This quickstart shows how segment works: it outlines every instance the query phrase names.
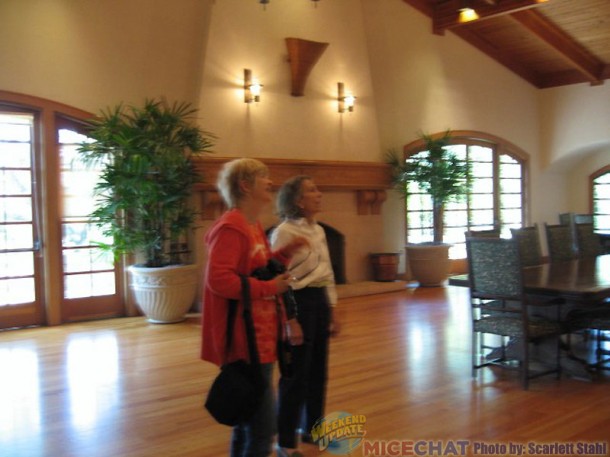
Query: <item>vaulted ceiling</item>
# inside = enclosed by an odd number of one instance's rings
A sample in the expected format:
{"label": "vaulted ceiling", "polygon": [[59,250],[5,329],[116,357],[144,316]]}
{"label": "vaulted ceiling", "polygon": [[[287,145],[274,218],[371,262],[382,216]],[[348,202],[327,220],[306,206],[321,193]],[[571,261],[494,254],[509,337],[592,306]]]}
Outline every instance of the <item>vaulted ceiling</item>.
{"label": "vaulted ceiling", "polygon": [[[440,35],[454,33],[539,89],[580,83],[601,84],[610,77],[610,0],[402,0],[407,4],[417,9],[431,18],[430,32]],[[459,9],[467,5],[476,10],[480,18],[470,22],[459,23]]]}

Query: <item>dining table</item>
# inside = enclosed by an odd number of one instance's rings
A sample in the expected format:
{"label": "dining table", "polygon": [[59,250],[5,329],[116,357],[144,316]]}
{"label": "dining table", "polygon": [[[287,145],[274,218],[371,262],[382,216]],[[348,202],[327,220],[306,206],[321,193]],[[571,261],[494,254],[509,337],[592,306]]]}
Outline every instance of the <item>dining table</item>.
{"label": "dining table", "polygon": [[[607,301],[610,309],[610,257],[610,253],[596,256],[556,262],[549,262],[534,266],[523,267],[523,285],[526,293],[538,296],[563,299],[565,303],[562,307],[562,315],[564,316],[575,308],[598,307]],[[562,367],[567,374],[574,378],[588,380],[592,379],[590,365],[585,357],[576,357],[573,346],[563,346],[567,349],[562,360]],[[462,274],[449,277],[448,284],[456,286],[469,287],[468,274]]]}
{"label": "dining table", "polygon": [[[563,298],[568,304],[582,306],[590,306],[597,305],[604,300],[610,298],[610,253],[594,257],[580,258],[557,262],[550,262],[523,268],[523,284],[526,293],[531,294]],[[451,285],[469,287],[468,274],[449,276],[448,284]]]}

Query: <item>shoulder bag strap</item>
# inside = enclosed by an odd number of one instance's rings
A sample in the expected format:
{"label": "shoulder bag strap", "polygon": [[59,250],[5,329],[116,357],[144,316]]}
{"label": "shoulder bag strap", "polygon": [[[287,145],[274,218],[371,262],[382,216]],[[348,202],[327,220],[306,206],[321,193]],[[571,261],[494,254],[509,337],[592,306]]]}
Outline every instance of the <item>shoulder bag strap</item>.
{"label": "shoulder bag strap", "polygon": [[230,299],[228,302],[228,312],[226,333],[226,337],[225,346],[226,356],[228,357],[232,342],[232,338],[234,326],[235,317],[237,309],[237,304],[238,304],[237,300]]}
{"label": "shoulder bag strap", "polygon": [[[243,316],[245,324],[250,361],[252,365],[259,366],[260,362],[256,342],[255,331],[251,312],[250,289],[248,277],[240,274],[241,281],[243,302]],[[225,347],[227,357],[231,348],[235,317],[238,304],[238,300],[228,300],[228,311]]]}
{"label": "shoulder bag strap", "polygon": [[243,309],[243,316],[245,323],[250,359],[250,363],[255,366],[259,366],[260,364],[256,341],[255,331],[252,317],[250,295],[250,287],[248,277],[243,275],[240,275],[242,283]]}

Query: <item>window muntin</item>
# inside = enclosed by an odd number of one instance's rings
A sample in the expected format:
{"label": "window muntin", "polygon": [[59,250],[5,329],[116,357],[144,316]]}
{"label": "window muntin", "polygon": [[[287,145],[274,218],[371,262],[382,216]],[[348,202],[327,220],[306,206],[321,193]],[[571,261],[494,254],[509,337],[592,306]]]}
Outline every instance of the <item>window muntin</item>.
{"label": "window muntin", "polygon": [[[454,137],[454,143],[448,147],[457,157],[468,161],[471,167],[470,190],[466,200],[458,202],[450,202],[446,205],[444,213],[444,242],[451,244],[450,258],[466,258],[464,233],[469,230],[485,230],[499,228],[503,236],[510,237],[510,228],[522,227],[524,223],[525,205],[525,162],[510,151],[505,145],[461,137]],[[423,193],[416,183],[408,183],[407,187],[408,193],[406,201],[407,229],[407,243],[431,242],[433,238],[432,219],[432,202],[429,196]],[[414,159],[427,152],[419,150],[406,159]]]}

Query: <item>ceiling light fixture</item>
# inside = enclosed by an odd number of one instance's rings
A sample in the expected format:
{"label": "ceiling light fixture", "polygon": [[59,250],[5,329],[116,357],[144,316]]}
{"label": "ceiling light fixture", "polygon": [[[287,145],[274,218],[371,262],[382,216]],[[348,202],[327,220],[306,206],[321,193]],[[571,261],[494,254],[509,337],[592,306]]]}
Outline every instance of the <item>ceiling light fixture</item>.
{"label": "ceiling light fixture", "polygon": [[461,24],[462,23],[473,21],[479,19],[479,15],[477,13],[473,8],[469,7],[464,7],[459,10],[459,15],[458,20]]}

